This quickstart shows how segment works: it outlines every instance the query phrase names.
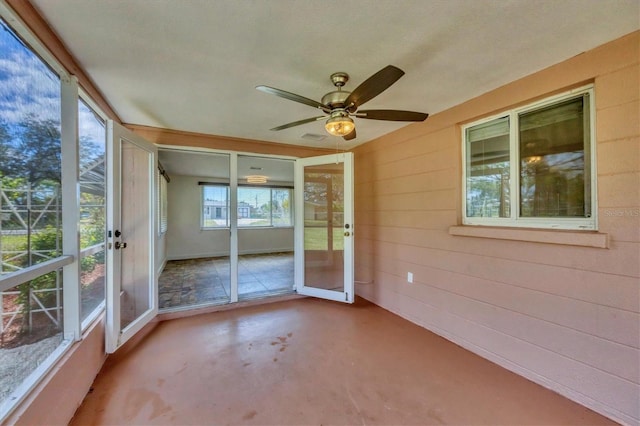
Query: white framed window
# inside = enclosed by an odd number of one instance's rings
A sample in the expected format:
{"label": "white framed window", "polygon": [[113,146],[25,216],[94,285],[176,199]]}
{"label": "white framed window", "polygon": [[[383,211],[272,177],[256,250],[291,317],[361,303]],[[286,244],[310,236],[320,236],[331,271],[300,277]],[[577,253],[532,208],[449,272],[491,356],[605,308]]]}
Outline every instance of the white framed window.
{"label": "white framed window", "polygon": [[[238,227],[243,228],[268,227],[293,227],[292,205],[293,189],[288,187],[258,187],[245,185],[238,187],[237,215]],[[201,204],[200,225],[201,229],[211,229],[226,228],[230,227],[229,202],[229,188],[226,184],[200,183],[202,187],[201,194]]]}
{"label": "white framed window", "polygon": [[238,189],[238,227],[289,227],[293,226],[292,212],[292,198],[293,192],[292,188],[284,187],[272,187],[240,186]]}
{"label": "white framed window", "polygon": [[462,126],[463,152],[463,224],[497,226],[590,230],[597,230],[595,175],[595,135],[593,87],[589,85],[541,101]]}
{"label": "white framed window", "polygon": [[[0,313],[0,333],[2,337],[2,349],[23,347],[24,351],[12,351],[3,362],[9,371],[0,378],[0,422],[20,403],[71,346],[72,342],[81,338],[80,251],[80,217],[78,143],[79,90],[76,79],[71,77],[20,20],[4,4],[0,2],[0,50],[4,54],[0,66],[0,186],[3,201],[0,211],[0,297],[3,308]],[[25,359],[26,348],[31,355]]]}
{"label": "white framed window", "polygon": [[216,229],[229,227],[229,187],[225,184],[211,184],[201,183],[202,190],[201,193],[201,218],[200,225],[201,229]]}

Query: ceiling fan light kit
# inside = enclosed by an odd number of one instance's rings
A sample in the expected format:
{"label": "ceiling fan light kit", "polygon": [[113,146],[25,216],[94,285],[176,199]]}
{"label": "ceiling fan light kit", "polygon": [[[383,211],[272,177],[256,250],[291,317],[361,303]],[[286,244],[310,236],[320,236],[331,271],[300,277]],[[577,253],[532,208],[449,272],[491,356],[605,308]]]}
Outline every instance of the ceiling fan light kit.
{"label": "ceiling fan light kit", "polygon": [[[342,137],[346,140],[351,140],[356,137],[355,124],[351,115],[359,118],[392,121],[418,122],[426,120],[429,114],[410,111],[388,110],[373,110],[357,112],[358,108],[363,104],[381,93],[397,81],[405,73],[393,65],[389,65],[370,77],[362,83],[352,92],[341,90],[349,79],[348,73],[339,72],[332,74],[330,78],[337,90],[330,92],[323,96],[320,102],[283,90],[267,86],[257,86],[255,89],[319,109],[329,116],[325,124],[325,129],[329,134]],[[270,130],[278,131],[326,118],[321,116],[301,120],[276,127]]]}
{"label": "ceiling fan light kit", "polygon": [[261,175],[249,175],[246,177],[247,183],[254,184],[263,184],[267,182],[267,176]]}
{"label": "ceiling fan light kit", "polygon": [[355,128],[355,124],[353,120],[348,115],[343,112],[333,112],[330,118],[326,121],[325,128],[328,133],[334,136],[345,136],[351,133]]}

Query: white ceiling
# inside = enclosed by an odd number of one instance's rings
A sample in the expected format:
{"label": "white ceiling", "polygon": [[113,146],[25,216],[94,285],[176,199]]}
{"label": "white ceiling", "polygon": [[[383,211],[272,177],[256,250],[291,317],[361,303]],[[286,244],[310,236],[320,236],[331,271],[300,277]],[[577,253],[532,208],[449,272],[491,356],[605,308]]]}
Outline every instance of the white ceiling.
{"label": "white ceiling", "polygon": [[349,91],[389,63],[403,69],[407,74],[376,98],[367,103],[365,109],[404,109],[433,114],[640,28],[640,0],[263,0],[31,0],[83,67],[124,122],[187,131],[310,146],[348,148],[383,135],[406,124],[356,119],[358,138],[350,142],[330,136],[319,142],[300,138],[305,133],[325,135],[322,120],[274,133],[268,129],[282,124],[320,115],[316,109],[257,91],[255,85],[268,85],[318,100],[333,88],[328,75],[343,70],[352,76],[345,89]]}

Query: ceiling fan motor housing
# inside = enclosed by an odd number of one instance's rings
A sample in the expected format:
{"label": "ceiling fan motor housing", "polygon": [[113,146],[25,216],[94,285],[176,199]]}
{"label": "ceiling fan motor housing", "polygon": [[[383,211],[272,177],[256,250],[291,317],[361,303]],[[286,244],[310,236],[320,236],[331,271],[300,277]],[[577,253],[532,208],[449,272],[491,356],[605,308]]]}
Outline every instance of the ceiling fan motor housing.
{"label": "ceiling fan motor housing", "polygon": [[343,108],[345,105],[345,101],[351,92],[345,91],[337,90],[339,91],[333,91],[326,94],[322,97],[321,102],[325,105],[329,106],[331,109],[338,108]]}
{"label": "ceiling fan motor housing", "polygon": [[334,85],[335,86],[339,88],[345,85],[348,80],[349,80],[349,76],[347,73],[343,72],[336,72],[336,73],[331,74],[330,79]]}
{"label": "ceiling fan motor housing", "polygon": [[321,103],[328,106],[333,110],[335,108],[343,108],[345,105],[345,101],[351,92],[347,91],[342,91],[341,89],[346,83],[349,79],[349,75],[344,72],[338,72],[331,74],[330,79],[335,87],[339,88],[337,91],[333,91],[325,94],[321,100]]}

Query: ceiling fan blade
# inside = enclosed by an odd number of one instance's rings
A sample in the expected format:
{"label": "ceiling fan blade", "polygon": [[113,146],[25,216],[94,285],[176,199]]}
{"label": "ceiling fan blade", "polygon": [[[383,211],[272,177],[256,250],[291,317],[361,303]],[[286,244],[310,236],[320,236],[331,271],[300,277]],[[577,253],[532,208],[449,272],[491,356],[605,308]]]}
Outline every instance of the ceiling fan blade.
{"label": "ceiling fan blade", "polygon": [[388,66],[377,72],[362,83],[354,90],[350,94],[345,101],[345,104],[350,111],[354,111],[358,107],[381,93],[397,81],[401,77],[404,75],[404,71],[392,65],[388,65]]}
{"label": "ceiling fan blade", "polygon": [[355,117],[375,120],[398,121],[402,121],[417,122],[426,120],[429,114],[411,111],[393,110],[362,110],[353,115],[357,116]]}
{"label": "ceiling fan blade", "polygon": [[356,130],[354,127],[353,131],[345,136],[343,136],[343,139],[348,141],[356,138]]}
{"label": "ceiling fan blade", "polygon": [[324,116],[319,116],[321,117],[316,117],[305,119],[290,123],[286,124],[270,129],[272,131],[277,131],[282,130],[300,125],[316,121],[322,119],[327,118]]}
{"label": "ceiling fan blade", "polygon": [[267,86],[259,85],[261,86],[256,86],[256,89],[263,92],[271,94],[290,100],[304,104],[312,107],[321,109],[326,112],[331,111],[329,107],[319,102],[302,96],[279,89]]}

